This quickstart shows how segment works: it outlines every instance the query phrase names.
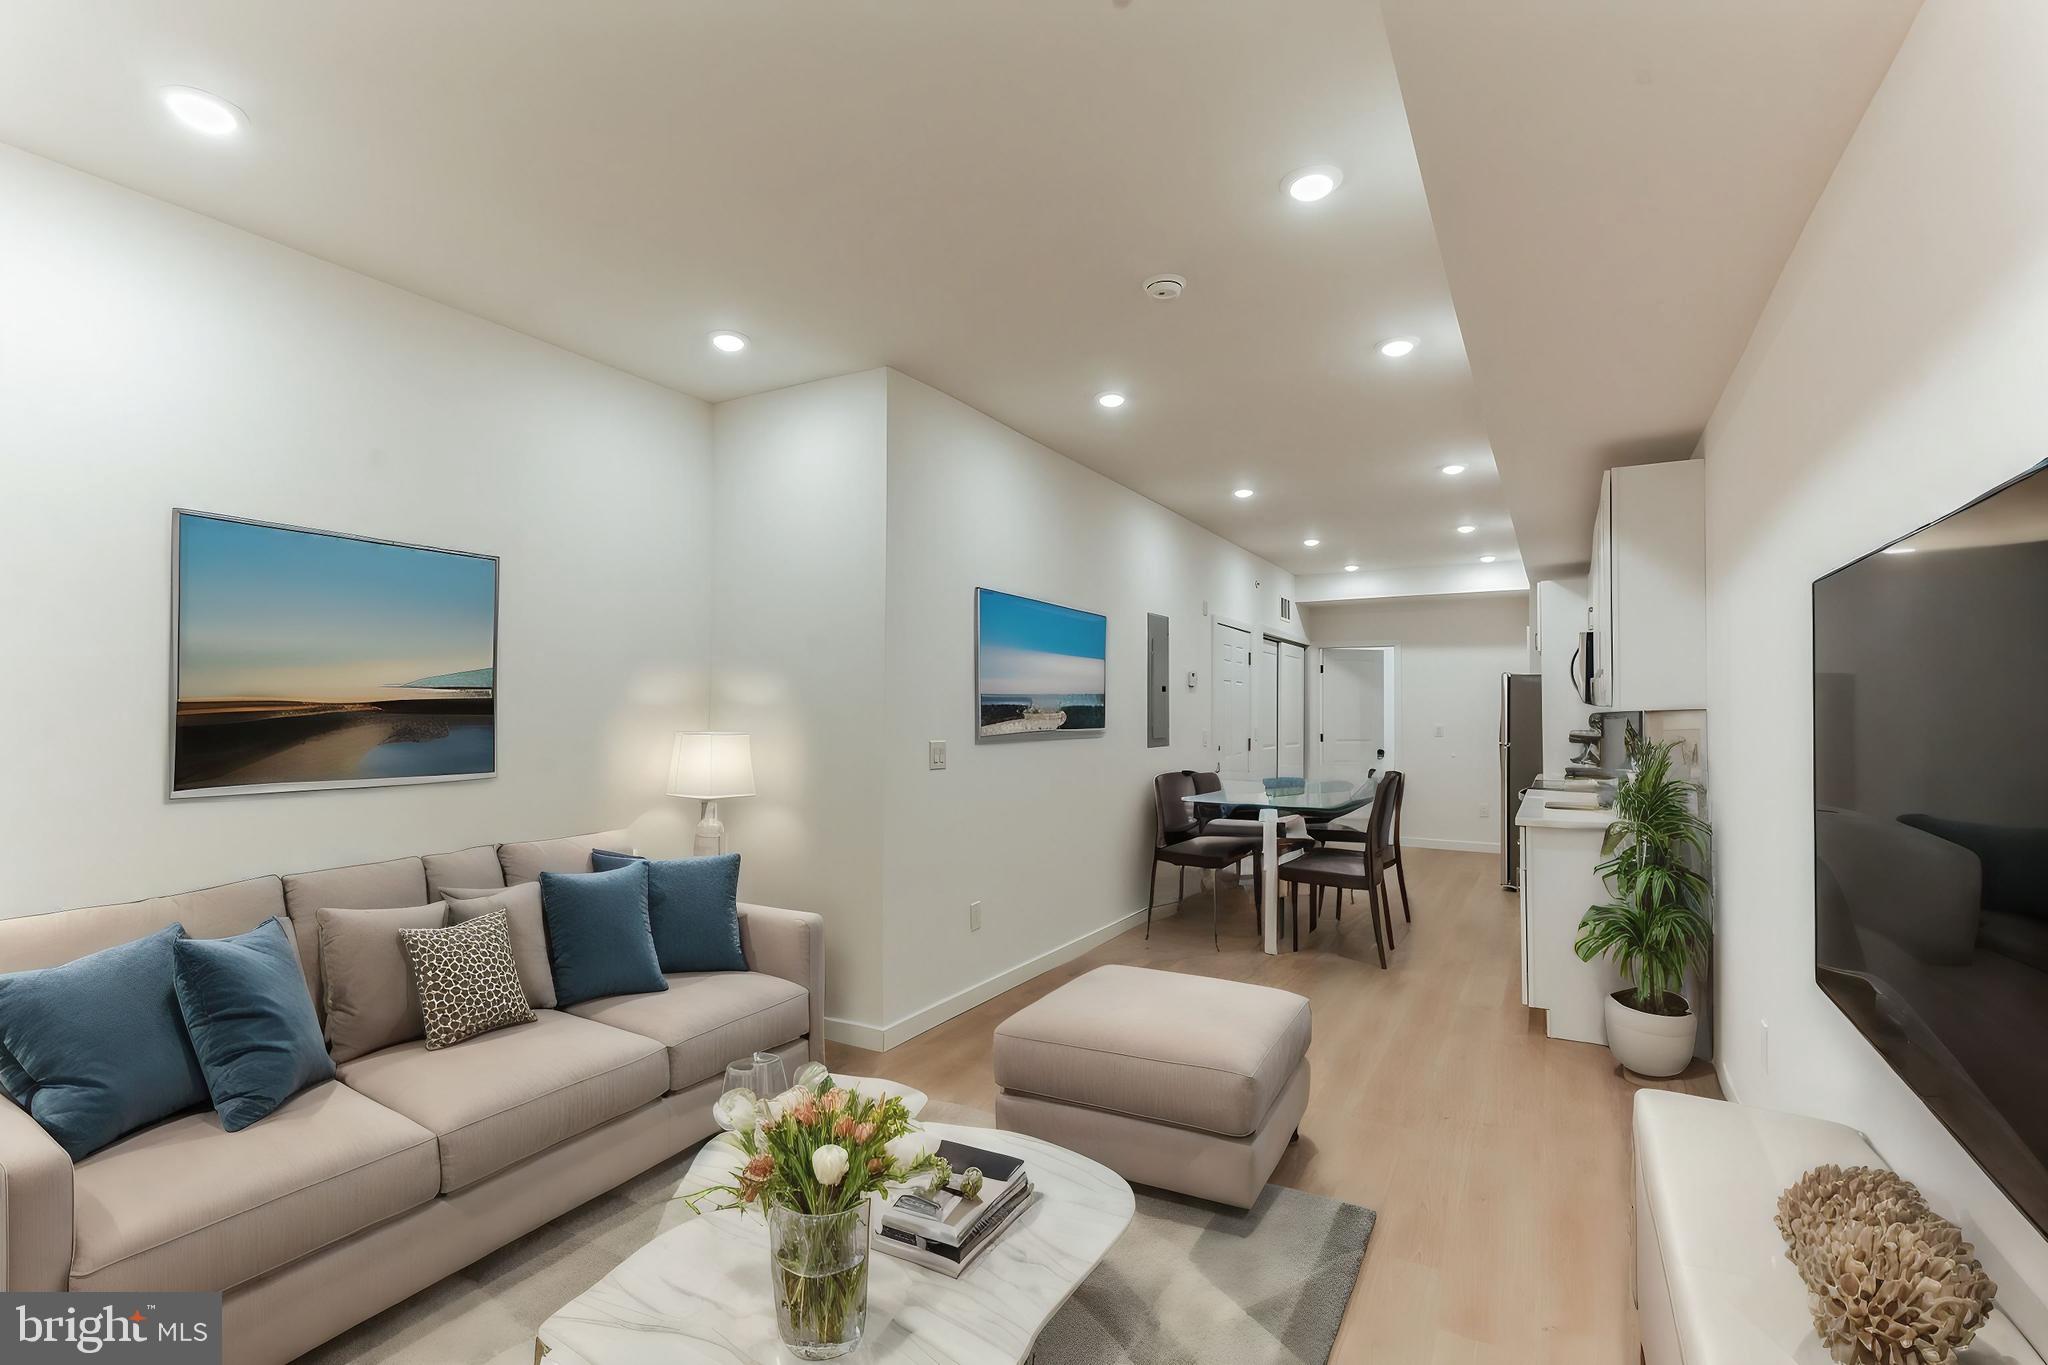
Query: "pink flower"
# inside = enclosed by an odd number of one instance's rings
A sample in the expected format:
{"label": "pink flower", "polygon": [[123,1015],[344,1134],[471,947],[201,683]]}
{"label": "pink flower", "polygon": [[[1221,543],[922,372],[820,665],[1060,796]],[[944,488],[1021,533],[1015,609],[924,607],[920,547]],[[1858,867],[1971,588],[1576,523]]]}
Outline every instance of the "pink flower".
{"label": "pink flower", "polygon": [[872,1140],[878,1127],[873,1121],[864,1121],[854,1125],[851,1135],[857,1143],[864,1144]]}
{"label": "pink flower", "polygon": [[817,1122],[820,1115],[816,1104],[811,1098],[807,1097],[790,1105],[786,1113],[800,1125],[808,1126]]}
{"label": "pink flower", "polygon": [[774,1172],[775,1164],[773,1156],[765,1152],[754,1155],[749,1161],[744,1169],[744,1177],[751,1181],[764,1181]]}
{"label": "pink flower", "polygon": [[820,1105],[828,1112],[836,1113],[845,1108],[848,1098],[848,1092],[838,1089],[825,1092],[819,1099]]}
{"label": "pink flower", "polygon": [[833,1135],[840,1138],[846,1138],[854,1136],[858,1126],[850,1116],[841,1115],[832,1126]]}

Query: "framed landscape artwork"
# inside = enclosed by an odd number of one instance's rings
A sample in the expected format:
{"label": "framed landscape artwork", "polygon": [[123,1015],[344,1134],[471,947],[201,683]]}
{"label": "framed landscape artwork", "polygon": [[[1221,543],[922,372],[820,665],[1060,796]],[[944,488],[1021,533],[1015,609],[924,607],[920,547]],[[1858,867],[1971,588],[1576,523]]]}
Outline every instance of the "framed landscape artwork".
{"label": "framed landscape artwork", "polygon": [[478,779],[495,775],[495,691],[498,561],[492,557],[179,510],[174,515],[173,642],[174,707],[170,794],[174,798]]}
{"label": "framed landscape artwork", "polygon": [[976,589],[977,741],[1103,732],[1106,724],[1106,616],[984,588]]}

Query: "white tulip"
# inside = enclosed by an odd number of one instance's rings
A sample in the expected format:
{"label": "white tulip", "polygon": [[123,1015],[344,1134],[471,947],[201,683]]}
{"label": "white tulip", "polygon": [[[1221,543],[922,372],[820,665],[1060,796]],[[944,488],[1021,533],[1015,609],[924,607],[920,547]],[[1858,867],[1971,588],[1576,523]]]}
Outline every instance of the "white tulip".
{"label": "white tulip", "polygon": [[842,1146],[829,1144],[815,1149],[812,1158],[813,1172],[820,1184],[828,1187],[837,1186],[847,1174],[850,1164],[849,1154]]}
{"label": "white tulip", "polygon": [[894,1171],[900,1175],[937,1150],[938,1141],[924,1129],[913,1129],[888,1142],[885,1149]]}
{"label": "white tulip", "polygon": [[793,1081],[794,1088],[816,1091],[820,1082],[830,1077],[829,1069],[822,1063],[814,1061],[805,1064],[796,1071]]}
{"label": "white tulip", "polygon": [[758,1126],[760,1119],[760,1104],[752,1091],[743,1088],[725,1092],[714,1105],[714,1119],[726,1132],[751,1132]]}
{"label": "white tulip", "polygon": [[784,1112],[797,1101],[805,1097],[808,1093],[800,1087],[791,1087],[766,1101],[767,1116],[765,1121],[771,1123],[779,1122]]}

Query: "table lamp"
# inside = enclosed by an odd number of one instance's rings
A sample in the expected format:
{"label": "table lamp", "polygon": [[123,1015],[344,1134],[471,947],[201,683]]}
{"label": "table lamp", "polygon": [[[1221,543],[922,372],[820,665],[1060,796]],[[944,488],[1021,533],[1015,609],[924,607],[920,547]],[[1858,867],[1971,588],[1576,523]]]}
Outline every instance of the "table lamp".
{"label": "table lamp", "polygon": [[667,794],[702,801],[702,816],[695,830],[694,850],[698,857],[725,852],[724,828],[718,817],[718,801],[754,795],[755,789],[749,735],[724,732],[686,732],[675,735]]}

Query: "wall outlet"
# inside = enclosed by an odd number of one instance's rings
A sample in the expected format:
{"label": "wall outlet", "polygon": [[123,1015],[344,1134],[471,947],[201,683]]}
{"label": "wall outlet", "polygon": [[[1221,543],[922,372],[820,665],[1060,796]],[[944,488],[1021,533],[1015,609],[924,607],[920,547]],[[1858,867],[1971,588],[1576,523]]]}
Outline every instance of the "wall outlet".
{"label": "wall outlet", "polygon": [[928,741],[928,768],[932,771],[941,771],[947,768],[947,745],[945,741],[939,740]]}
{"label": "wall outlet", "polygon": [[970,932],[979,932],[982,927],[982,916],[983,902],[979,900],[969,902],[968,912]]}
{"label": "wall outlet", "polygon": [[1443,725],[1439,724],[1434,727],[1434,737],[1439,738],[1443,738],[1445,734],[1445,730]]}
{"label": "wall outlet", "polygon": [[1482,819],[1490,818],[1490,804],[1486,803],[1480,803],[1478,810],[1478,816]]}

